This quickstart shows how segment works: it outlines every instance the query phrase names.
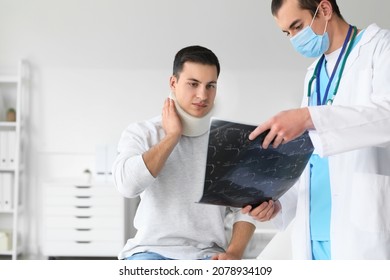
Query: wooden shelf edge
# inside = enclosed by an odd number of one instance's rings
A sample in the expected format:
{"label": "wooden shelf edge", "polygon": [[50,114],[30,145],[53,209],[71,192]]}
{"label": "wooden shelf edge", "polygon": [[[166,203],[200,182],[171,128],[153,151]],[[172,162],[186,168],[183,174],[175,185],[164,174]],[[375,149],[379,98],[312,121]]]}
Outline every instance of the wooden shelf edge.
{"label": "wooden shelf edge", "polygon": [[17,76],[10,76],[0,75],[0,83],[18,83],[19,81],[19,77]]}

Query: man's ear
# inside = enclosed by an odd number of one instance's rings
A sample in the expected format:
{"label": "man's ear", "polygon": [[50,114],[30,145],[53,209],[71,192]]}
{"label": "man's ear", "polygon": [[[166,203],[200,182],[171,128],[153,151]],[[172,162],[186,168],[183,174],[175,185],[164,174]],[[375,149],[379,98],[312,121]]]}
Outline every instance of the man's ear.
{"label": "man's ear", "polygon": [[172,91],[174,91],[176,87],[177,81],[177,77],[173,75],[170,77],[170,79],[169,84]]}

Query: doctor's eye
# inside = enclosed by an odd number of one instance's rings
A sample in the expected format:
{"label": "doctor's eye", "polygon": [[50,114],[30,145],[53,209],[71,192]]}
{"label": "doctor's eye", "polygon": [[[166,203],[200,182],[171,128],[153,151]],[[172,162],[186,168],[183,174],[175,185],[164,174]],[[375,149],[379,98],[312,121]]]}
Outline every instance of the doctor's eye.
{"label": "doctor's eye", "polygon": [[303,28],[303,24],[300,24],[296,26],[295,25],[294,30],[298,31],[302,29]]}

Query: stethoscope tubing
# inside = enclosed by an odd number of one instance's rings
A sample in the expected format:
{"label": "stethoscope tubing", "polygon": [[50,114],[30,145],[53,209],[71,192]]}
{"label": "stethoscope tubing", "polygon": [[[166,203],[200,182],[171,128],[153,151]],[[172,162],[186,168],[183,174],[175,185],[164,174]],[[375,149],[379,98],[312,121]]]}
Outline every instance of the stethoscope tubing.
{"label": "stethoscope tubing", "polygon": [[[347,59],[353,47],[353,43],[356,37],[357,33],[357,28],[350,25],[344,44],[332,73],[331,77],[328,83],[325,94],[323,100],[321,100],[320,93],[320,76],[322,65],[325,59],[325,55],[322,55],[316,65],[312,76],[308,84],[308,93],[307,91],[308,99],[308,106],[310,106],[312,97],[311,93],[312,87],[312,83],[316,80],[317,104],[317,106],[328,104],[329,105],[333,104],[333,101],[337,93],[343,72]],[[333,93],[332,97],[328,99],[328,93],[335,74],[344,52],[347,44],[351,35],[353,29],[353,34],[347,49],[344,56],[341,66]]]}

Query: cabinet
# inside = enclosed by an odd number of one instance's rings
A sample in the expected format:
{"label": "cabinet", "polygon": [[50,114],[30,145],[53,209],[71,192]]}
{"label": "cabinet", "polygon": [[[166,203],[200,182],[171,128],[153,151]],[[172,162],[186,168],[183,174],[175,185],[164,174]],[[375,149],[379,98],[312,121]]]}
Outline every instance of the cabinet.
{"label": "cabinet", "polygon": [[26,165],[27,124],[26,120],[27,112],[27,94],[29,78],[29,69],[27,61],[20,61],[17,74],[13,76],[0,75],[0,235],[2,239],[0,243],[0,255],[16,259],[23,251],[25,235],[23,231],[23,214],[25,205],[23,197],[25,187]]}
{"label": "cabinet", "polygon": [[125,215],[124,199],[111,182],[97,182],[87,183],[72,181],[59,180],[51,182],[46,182],[43,186],[43,194],[44,198],[43,209],[42,254],[50,258],[55,257],[116,257],[125,244]]}

